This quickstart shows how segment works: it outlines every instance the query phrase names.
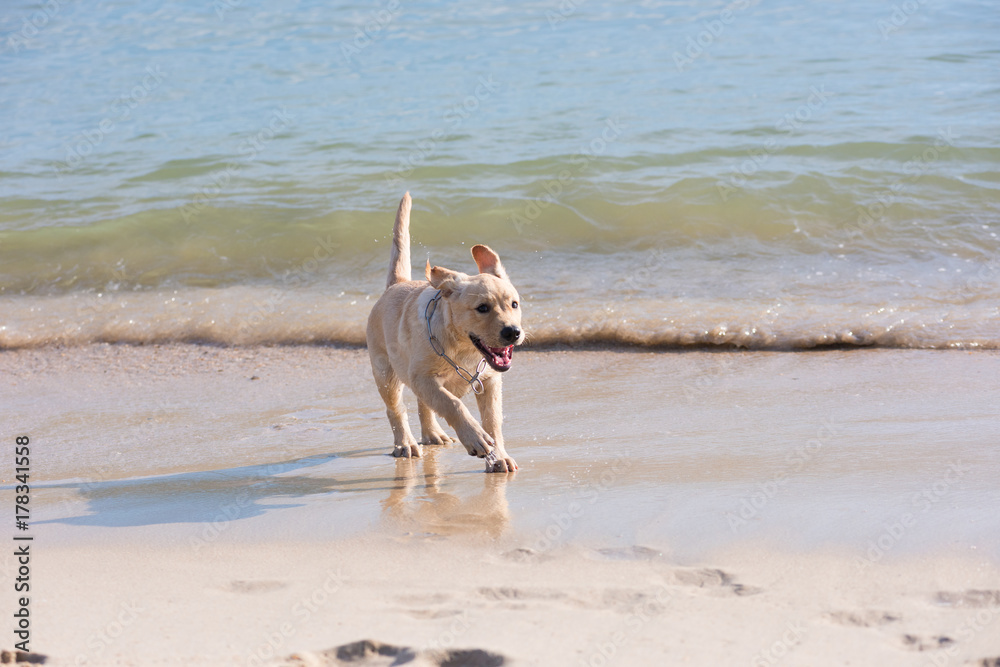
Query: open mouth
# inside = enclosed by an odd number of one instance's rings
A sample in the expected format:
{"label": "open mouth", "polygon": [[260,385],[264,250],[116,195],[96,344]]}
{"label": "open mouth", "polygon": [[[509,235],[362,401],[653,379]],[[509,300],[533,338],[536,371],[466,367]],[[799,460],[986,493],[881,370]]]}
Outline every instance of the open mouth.
{"label": "open mouth", "polygon": [[513,345],[505,347],[495,348],[485,345],[479,338],[474,335],[470,334],[470,339],[476,347],[483,355],[489,365],[494,369],[500,372],[506,371],[510,369],[512,361]]}

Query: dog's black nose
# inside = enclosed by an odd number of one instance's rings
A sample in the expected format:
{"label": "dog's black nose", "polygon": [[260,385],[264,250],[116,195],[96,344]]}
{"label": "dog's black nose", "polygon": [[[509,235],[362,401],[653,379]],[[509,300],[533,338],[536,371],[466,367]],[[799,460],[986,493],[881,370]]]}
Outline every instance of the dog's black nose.
{"label": "dog's black nose", "polygon": [[520,337],[521,331],[519,327],[515,326],[506,326],[500,331],[500,336],[503,341],[510,343],[512,343]]}

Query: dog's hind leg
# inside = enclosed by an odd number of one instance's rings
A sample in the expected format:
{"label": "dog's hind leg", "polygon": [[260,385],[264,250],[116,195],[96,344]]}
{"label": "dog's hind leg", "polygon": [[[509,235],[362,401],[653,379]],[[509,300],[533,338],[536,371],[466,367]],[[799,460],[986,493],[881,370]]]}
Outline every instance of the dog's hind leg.
{"label": "dog's hind leg", "polygon": [[418,399],[418,411],[421,428],[421,444],[428,445],[441,445],[453,442],[453,438],[447,435],[438,422],[432,409],[422,401]]}
{"label": "dog's hind leg", "polygon": [[415,439],[409,427],[405,405],[402,399],[403,384],[393,370],[387,360],[373,359],[373,374],[380,394],[386,405],[386,411],[393,433],[394,442],[393,457],[421,457],[422,449]]}

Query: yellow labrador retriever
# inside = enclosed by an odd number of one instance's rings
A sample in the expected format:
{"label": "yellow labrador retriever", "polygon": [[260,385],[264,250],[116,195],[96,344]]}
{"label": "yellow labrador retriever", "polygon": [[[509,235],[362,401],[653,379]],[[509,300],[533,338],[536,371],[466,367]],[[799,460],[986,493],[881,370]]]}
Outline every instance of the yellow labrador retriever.
{"label": "yellow labrador retriever", "polygon": [[[375,382],[385,404],[394,439],[394,457],[420,457],[422,444],[444,444],[453,440],[440,427],[434,414],[441,415],[454,430],[470,455],[486,459],[486,472],[513,472],[518,466],[506,452],[501,431],[501,373],[510,370],[514,346],[523,342],[519,297],[495,252],[485,245],[475,245],[471,251],[480,273],[472,276],[426,263],[426,281],[411,281],[409,221],[412,200],[407,192],[400,203],[395,220],[387,288],[371,310],[367,326],[367,343]],[[401,394],[404,383],[417,395],[422,442],[418,443],[411,432]],[[478,422],[460,399],[471,389],[475,392],[482,422]]]}

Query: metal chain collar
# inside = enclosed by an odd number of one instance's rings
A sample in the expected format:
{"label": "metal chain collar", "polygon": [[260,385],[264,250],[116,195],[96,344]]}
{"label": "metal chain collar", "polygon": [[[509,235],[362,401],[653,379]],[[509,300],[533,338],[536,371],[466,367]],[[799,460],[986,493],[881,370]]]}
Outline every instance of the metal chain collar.
{"label": "metal chain collar", "polygon": [[431,299],[425,307],[425,319],[427,326],[427,331],[430,345],[437,355],[441,357],[450,364],[461,378],[470,384],[475,394],[481,394],[484,390],[483,384],[480,378],[486,367],[487,363],[485,358],[481,359],[474,375],[451,359],[444,351],[439,341],[433,334],[431,327],[431,318],[436,310],[437,302],[443,297],[440,289],[435,296]]}

